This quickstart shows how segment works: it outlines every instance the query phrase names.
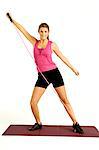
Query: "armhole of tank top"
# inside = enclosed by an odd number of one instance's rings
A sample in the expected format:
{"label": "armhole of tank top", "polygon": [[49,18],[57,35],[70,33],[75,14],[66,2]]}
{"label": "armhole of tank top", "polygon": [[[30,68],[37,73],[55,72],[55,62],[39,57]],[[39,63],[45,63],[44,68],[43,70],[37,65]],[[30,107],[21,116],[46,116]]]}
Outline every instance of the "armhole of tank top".
{"label": "armhole of tank top", "polygon": [[37,42],[40,40],[37,40],[34,45],[33,47],[35,48],[37,44]]}
{"label": "armhole of tank top", "polygon": [[53,42],[51,40],[50,43],[51,52],[53,52],[52,48],[51,47],[51,46]]}

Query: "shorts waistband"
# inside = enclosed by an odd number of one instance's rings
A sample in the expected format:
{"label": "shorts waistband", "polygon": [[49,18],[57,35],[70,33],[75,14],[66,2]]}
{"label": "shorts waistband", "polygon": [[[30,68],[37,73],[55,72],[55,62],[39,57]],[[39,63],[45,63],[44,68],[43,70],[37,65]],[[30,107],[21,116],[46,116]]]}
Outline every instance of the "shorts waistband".
{"label": "shorts waistband", "polygon": [[[43,73],[47,73],[51,72],[55,70],[58,70],[58,67],[54,68],[56,69],[52,69],[47,71],[41,72]],[[38,74],[41,74],[39,71]]]}

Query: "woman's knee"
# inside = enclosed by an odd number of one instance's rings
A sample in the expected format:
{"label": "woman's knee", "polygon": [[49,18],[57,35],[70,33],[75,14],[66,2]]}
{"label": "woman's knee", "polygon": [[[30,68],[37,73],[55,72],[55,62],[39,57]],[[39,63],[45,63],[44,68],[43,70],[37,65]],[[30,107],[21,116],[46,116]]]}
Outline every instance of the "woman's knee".
{"label": "woman's knee", "polygon": [[37,105],[39,101],[45,90],[45,88],[39,87],[35,87],[33,90],[32,96],[30,101],[30,105]]}
{"label": "woman's knee", "polygon": [[32,107],[37,105],[38,102],[32,99],[30,102],[30,104]]}

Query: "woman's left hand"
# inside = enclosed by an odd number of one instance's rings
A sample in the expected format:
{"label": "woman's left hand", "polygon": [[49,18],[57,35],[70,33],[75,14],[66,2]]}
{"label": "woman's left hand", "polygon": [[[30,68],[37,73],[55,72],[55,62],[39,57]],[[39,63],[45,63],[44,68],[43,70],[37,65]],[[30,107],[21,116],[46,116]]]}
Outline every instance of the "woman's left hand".
{"label": "woman's left hand", "polygon": [[79,72],[75,69],[73,69],[73,72],[76,73],[74,74],[78,76],[79,74]]}

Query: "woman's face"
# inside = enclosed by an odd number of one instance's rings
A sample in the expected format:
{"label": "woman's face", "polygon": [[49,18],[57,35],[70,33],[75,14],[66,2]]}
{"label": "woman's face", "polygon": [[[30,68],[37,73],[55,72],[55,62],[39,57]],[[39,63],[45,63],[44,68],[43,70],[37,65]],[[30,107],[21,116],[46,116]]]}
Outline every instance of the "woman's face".
{"label": "woman's face", "polygon": [[46,27],[42,27],[39,29],[40,39],[44,40],[47,39],[47,38],[49,34],[49,32],[47,28]]}

